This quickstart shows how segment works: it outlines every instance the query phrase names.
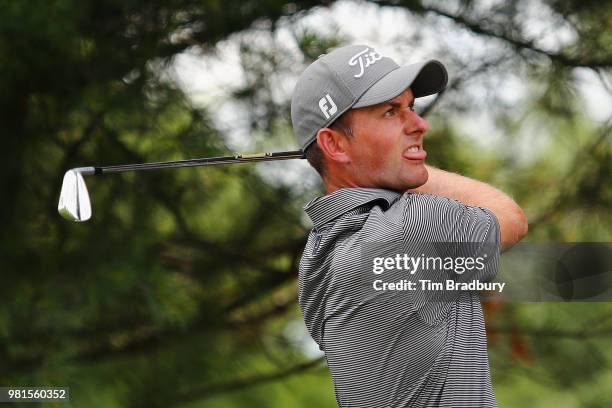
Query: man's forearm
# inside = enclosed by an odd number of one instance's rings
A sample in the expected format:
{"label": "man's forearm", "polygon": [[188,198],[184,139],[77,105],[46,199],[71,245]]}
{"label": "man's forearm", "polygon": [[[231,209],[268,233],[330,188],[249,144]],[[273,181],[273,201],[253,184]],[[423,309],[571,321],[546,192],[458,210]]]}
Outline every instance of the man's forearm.
{"label": "man's forearm", "polygon": [[511,197],[499,190],[485,183],[426,165],[429,175],[428,181],[422,186],[407,191],[418,193],[423,193],[443,196],[458,200],[469,205],[483,207],[492,211],[496,216],[500,225],[502,245],[502,252],[509,249],[512,245],[519,241],[526,235],[528,227],[524,213]]}

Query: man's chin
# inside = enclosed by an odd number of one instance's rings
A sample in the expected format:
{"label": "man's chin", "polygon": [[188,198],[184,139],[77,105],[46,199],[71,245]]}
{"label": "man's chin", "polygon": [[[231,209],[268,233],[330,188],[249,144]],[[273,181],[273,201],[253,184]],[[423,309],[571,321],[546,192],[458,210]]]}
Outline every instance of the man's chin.
{"label": "man's chin", "polygon": [[421,179],[413,179],[402,182],[392,186],[388,186],[387,189],[388,189],[400,192],[404,192],[412,190],[422,186],[426,183],[428,177],[425,177]]}
{"label": "man's chin", "polygon": [[425,184],[428,180],[429,175],[427,170],[424,165],[419,169],[412,169],[410,175],[407,179],[404,188],[401,189],[404,191],[417,188]]}

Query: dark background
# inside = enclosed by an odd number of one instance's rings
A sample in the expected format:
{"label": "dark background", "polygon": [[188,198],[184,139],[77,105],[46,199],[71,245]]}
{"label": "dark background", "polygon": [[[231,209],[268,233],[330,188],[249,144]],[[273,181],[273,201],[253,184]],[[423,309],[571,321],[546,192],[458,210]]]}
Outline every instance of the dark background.
{"label": "dark background", "polygon": [[[404,32],[396,25],[379,24],[374,34],[400,63],[410,63],[424,56],[443,60],[451,73],[448,91],[418,106],[432,125],[425,142],[430,164],[488,182],[509,193],[524,209],[531,223],[527,242],[609,242],[611,238],[610,129],[611,123],[612,9],[607,2],[556,0],[493,2],[462,1],[437,3],[414,1],[345,2],[209,1],[6,1],[0,8],[0,90],[2,145],[0,229],[0,386],[69,386],[74,407],[335,407],[330,375],[306,334],[296,302],[297,266],[310,224],[300,207],[323,190],[305,163],[252,164],[136,173],[88,179],[94,218],[85,224],[70,223],[57,216],[57,202],[63,175],[68,168],[224,155],[238,148],[251,151],[297,149],[290,127],[289,102],[291,88],[304,66],[331,47],[360,40],[344,28],[379,19],[407,25]],[[611,407],[612,307],[609,303],[504,303],[491,301],[485,304],[494,387],[501,407]],[[221,62],[230,51],[236,70],[212,98],[192,92],[197,81],[213,85],[218,78],[206,63],[197,73],[176,68],[179,61]],[[389,42],[385,34],[401,31]]]}

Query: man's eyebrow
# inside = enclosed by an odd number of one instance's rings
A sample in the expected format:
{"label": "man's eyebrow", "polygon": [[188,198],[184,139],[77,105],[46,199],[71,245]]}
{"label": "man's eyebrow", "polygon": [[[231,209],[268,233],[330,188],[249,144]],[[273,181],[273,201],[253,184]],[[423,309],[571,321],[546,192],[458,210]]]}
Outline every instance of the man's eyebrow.
{"label": "man's eyebrow", "polygon": [[[381,105],[381,107],[386,107],[390,106],[394,108],[401,108],[402,105],[401,102],[390,100],[392,101],[383,102]],[[413,98],[409,104],[410,105],[414,105],[415,101]]]}

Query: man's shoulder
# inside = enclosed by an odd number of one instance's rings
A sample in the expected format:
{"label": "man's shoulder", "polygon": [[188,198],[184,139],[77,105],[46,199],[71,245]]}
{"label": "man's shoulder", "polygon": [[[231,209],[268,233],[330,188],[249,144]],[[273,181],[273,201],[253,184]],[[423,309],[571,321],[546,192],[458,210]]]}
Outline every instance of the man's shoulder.
{"label": "man's shoulder", "polygon": [[472,236],[474,231],[488,231],[491,227],[496,228],[497,221],[492,212],[484,208],[472,206],[448,197],[424,193],[408,192],[400,192],[382,189],[360,188],[347,188],[316,198],[306,205],[305,210],[313,222],[313,232],[317,234],[324,231],[335,231],[330,235],[345,234],[349,231],[360,231],[364,233],[375,232],[377,236],[381,233],[394,234],[401,231],[411,237],[435,235],[438,240],[450,239],[461,232],[465,235],[470,235],[464,239],[480,239]]}
{"label": "man's shoulder", "polygon": [[452,198],[430,194],[418,193],[407,193],[402,197],[404,201],[403,218],[407,235],[413,237],[424,235],[430,236],[435,235],[436,240],[442,241],[479,242],[485,239],[499,240],[499,225],[495,214],[487,208],[470,205]]}
{"label": "man's shoulder", "polygon": [[343,188],[326,195],[311,200],[304,208],[304,209],[313,222],[315,229],[350,214],[367,212],[374,207],[379,207],[386,210],[393,206],[401,196],[401,193],[389,190],[370,188]]}
{"label": "man's shoulder", "polygon": [[424,193],[406,192],[398,196],[397,200],[390,206],[387,212],[391,215],[404,218],[408,215],[413,214],[423,217],[435,217],[450,213],[461,213],[471,206],[454,199],[442,196]]}
{"label": "man's shoulder", "polygon": [[453,214],[458,216],[462,214],[467,214],[475,212],[481,212],[488,216],[492,212],[486,208],[470,205],[455,199],[443,196],[425,193],[405,192],[396,205],[402,207],[407,211],[416,212],[422,212],[431,216],[448,215]]}
{"label": "man's shoulder", "polygon": [[442,206],[447,206],[452,207],[465,205],[465,204],[455,199],[443,196],[426,193],[416,192],[412,192],[408,191],[403,194],[402,198],[406,203],[415,205],[434,204]]}

